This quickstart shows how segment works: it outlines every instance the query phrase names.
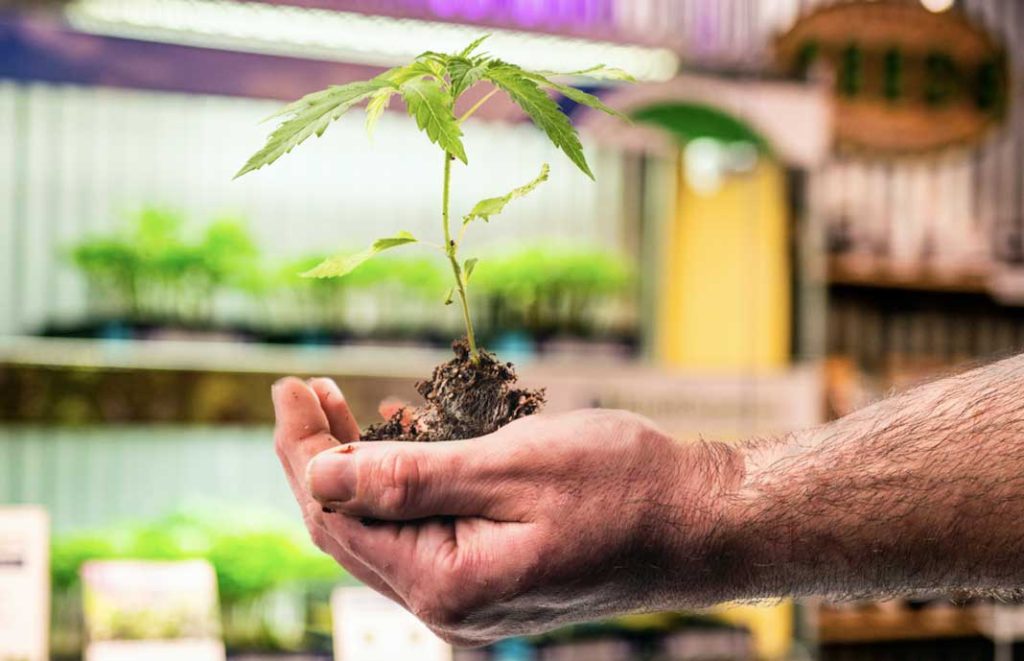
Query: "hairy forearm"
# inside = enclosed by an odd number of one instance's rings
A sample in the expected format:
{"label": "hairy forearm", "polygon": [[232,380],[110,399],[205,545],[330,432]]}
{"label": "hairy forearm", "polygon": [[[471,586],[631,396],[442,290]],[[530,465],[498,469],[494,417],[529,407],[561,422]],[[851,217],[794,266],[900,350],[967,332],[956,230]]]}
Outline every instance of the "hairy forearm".
{"label": "hairy forearm", "polygon": [[728,495],[716,546],[715,572],[725,597],[749,598],[812,594],[852,597],[949,590],[1007,593],[1024,584],[1024,355],[933,382],[864,409],[828,425],[773,440],[753,443],[740,451],[746,465],[734,491]]}

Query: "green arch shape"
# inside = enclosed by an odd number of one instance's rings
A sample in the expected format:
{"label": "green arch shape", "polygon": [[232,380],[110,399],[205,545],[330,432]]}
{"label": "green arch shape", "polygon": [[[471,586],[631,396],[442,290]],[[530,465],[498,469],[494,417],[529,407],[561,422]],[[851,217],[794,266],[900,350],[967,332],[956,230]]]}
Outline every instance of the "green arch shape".
{"label": "green arch shape", "polygon": [[660,102],[632,111],[631,116],[636,122],[651,124],[666,130],[683,144],[697,138],[712,138],[726,143],[737,142],[749,142],[755,145],[760,152],[769,155],[773,153],[767,140],[747,123],[710,105],[684,102]]}

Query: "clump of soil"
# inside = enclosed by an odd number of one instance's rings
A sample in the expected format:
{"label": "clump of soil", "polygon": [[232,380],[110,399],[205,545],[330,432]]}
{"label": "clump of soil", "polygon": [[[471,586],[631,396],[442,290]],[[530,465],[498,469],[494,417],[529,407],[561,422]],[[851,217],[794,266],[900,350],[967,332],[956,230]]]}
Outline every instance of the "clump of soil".
{"label": "clump of soil", "polygon": [[463,339],[454,342],[452,346],[456,358],[436,367],[431,378],[417,383],[416,388],[426,401],[423,406],[402,408],[385,422],[372,425],[363,433],[361,441],[392,440],[422,442],[468,439],[486,435],[519,418],[538,412],[546,402],[544,390],[532,390],[513,387],[517,379],[512,363],[500,363],[493,354],[481,350],[477,362],[471,360],[467,341]]}

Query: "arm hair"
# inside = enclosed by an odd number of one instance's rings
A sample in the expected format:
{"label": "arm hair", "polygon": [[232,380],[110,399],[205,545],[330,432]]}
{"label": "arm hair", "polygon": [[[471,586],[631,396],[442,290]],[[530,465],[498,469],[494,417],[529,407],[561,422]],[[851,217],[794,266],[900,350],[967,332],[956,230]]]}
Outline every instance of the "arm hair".
{"label": "arm hair", "polygon": [[723,593],[733,598],[752,599],[815,594],[839,598],[863,598],[954,591],[1016,598],[1024,583],[1024,355],[932,382],[863,409],[827,425],[772,440],[749,443],[742,450],[746,474],[731,497],[717,546],[719,566],[712,574],[722,581]]}

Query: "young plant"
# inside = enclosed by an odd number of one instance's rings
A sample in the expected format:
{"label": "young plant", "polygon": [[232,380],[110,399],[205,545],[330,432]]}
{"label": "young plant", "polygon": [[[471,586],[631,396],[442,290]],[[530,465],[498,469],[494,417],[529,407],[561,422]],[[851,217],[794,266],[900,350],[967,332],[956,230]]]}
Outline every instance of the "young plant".
{"label": "young plant", "polygon": [[[440,251],[450,266],[453,282],[444,302],[449,305],[457,297],[462,310],[470,356],[474,364],[480,360],[466,293],[478,259],[461,259],[459,252],[468,226],[479,219],[487,223],[513,200],[527,195],[548,178],[549,166],[544,164],[536,178],[506,194],[482,200],[463,216],[456,232],[452,229],[450,215],[451,173],[455,159],[468,166],[468,159],[462,140],[461,125],[498,92],[505,93],[585,175],[593,177],[574,126],[547,92],[553,89],[575,102],[620,117],[619,113],[591,94],[555,81],[551,77],[584,75],[594,78],[633,80],[626,72],[601,65],[575,72],[530,71],[477,51],[487,37],[482,36],[457,53],[424,52],[405,66],[393,68],[371,79],[336,86],[305,96],[271,117],[284,118],[265,144],[239,171],[236,178],[272,163],[313,135],[321,136],[331,123],[360,102],[366,101],[367,131],[371,131],[394,95],[401,96],[420,130],[443,151],[442,243],[421,241],[405,230],[378,240],[362,252],[330,258],[303,274],[308,277],[327,278],[344,276],[380,252],[404,245],[423,243]],[[489,84],[494,87],[458,117],[454,112],[457,100],[478,84]]]}

